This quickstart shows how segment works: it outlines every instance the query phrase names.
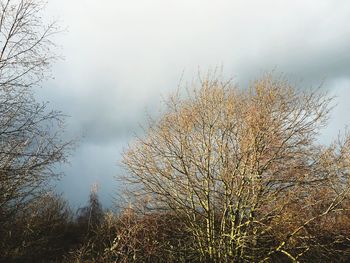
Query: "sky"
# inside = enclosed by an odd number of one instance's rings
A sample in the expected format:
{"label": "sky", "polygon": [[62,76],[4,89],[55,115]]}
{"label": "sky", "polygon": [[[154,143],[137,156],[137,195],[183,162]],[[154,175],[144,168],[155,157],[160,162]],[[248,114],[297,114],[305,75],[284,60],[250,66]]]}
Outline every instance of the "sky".
{"label": "sky", "polygon": [[161,100],[176,89],[179,84],[194,81],[198,73],[222,67],[224,75],[243,87],[267,71],[275,70],[284,74],[290,79],[306,87],[323,85],[333,95],[337,96],[337,106],[333,111],[329,128],[321,135],[326,143],[350,122],[350,104],[348,100],[350,92],[350,0],[297,0],[291,1],[273,0],[146,0],[49,0],[45,15],[47,19],[58,20],[65,32],[55,36],[55,41],[59,46],[59,53],[63,58],[55,63],[52,69],[53,78],[45,82],[37,94],[41,99],[51,101],[51,107],[67,113],[67,138],[80,138],[79,143],[69,159],[70,163],[59,168],[67,175],[57,184],[57,190],[77,208],[87,202],[91,184],[98,183],[100,187],[100,199],[107,208],[111,206],[115,195],[122,186],[114,178],[126,172],[120,168],[121,153],[133,139],[135,133],[140,134],[140,125],[144,124],[148,113],[155,116],[161,109]]}

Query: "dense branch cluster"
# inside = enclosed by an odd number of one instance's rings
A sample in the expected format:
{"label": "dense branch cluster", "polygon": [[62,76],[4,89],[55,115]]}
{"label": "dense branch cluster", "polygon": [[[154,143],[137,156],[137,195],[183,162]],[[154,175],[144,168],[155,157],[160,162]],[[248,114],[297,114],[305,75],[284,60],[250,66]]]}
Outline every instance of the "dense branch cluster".
{"label": "dense branch cluster", "polygon": [[28,87],[39,83],[46,76],[45,73],[50,64],[56,57],[52,50],[54,44],[51,40],[51,36],[57,32],[57,28],[55,23],[48,24],[44,24],[40,13],[45,5],[44,1],[30,0],[5,0],[0,2],[0,76],[1,74],[0,85],[2,86],[18,88],[21,87]]}

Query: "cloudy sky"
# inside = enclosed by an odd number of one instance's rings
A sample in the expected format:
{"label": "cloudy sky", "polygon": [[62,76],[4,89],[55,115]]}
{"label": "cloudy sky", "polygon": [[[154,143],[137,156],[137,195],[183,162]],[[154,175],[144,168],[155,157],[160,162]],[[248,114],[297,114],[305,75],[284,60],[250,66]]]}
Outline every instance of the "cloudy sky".
{"label": "cloudy sky", "polygon": [[233,77],[235,83],[243,86],[266,71],[274,69],[307,86],[317,86],[324,81],[324,86],[333,94],[338,96],[338,106],[333,113],[330,128],[324,132],[324,141],[328,140],[347,124],[350,124],[350,104],[348,100],[350,92],[350,0],[296,0],[292,1],[274,0],[241,0],[96,0],[50,0],[46,12],[48,17],[59,20],[62,26],[68,28],[67,32],[58,36],[56,41],[61,47],[60,53],[65,57],[52,68],[54,79],[45,83],[39,94],[43,99],[51,101],[52,107],[63,111],[70,116],[67,121],[67,136],[81,137],[80,143],[70,160],[70,164],[61,168],[67,174],[57,187],[76,207],[86,202],[91,184],[100,183],[100,196],[105,205],[110,206],[117,184],[114,177],[123,172],[118,166],[122,149],[126,147],[145,119],[147,111],[155,114],[161,107],[160,100],[176,88],[181,78],[184,82],[194,80],[199,69],[203,72],[223,65],[224,76]]}

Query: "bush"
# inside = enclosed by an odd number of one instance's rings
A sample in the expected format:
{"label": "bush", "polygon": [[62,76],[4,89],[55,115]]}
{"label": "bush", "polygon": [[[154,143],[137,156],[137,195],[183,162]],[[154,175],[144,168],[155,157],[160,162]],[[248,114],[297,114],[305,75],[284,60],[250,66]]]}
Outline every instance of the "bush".
{"label": "bush", "polygon": [[11,224],[2,229],[1,250],[2,251],[0,259],[5,262],[45,262],[60,259],[63,255],[75,241],[75,233],[71,233],[73,221],[72,213],[68,207],[66,202],[58,195],[47,194],[42,197],[32,201],[15,215]]}

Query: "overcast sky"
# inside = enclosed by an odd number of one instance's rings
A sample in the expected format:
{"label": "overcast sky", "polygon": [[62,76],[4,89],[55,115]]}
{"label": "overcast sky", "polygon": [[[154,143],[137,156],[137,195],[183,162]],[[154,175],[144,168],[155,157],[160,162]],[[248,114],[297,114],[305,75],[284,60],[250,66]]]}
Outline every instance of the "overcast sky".
{"label": "overcast sky", "polygon": [[239,1],[231,0],[91,0],[50,0],[47,10],[48,17],[60,20],[61,25],[68,28],[67,32],[58,36],[56,42],[62,47],[60,53],[66,58],[54,65],[52,73],[55,79],[48,81],[40,91],[41,98],[51,101],[52,108],[60,109],[70,116],[67,121],[68,136],[83,138],[70,160],[70,165],[62,167],[66,175],[57,187],[76,207],[86,202],[91,184],[99,182],[101,199],[107,206],[111,205],[113,193],[118,187],[113,177],[123,172],[118,167],[121,153],[146,117],[145,110],[155,114],[160,108],[160,99],[175,90],[182,76],[185,82],[195,78],[200,67],[201,72],[223,65],[224,76],[233,77],[236,83],[243,86],[266,71],[274,69],[287,75],[290,79],[300,81],[305,87],[316,86],[325,80],[324,86],[333,94],[338,95],[338,106],[333,113],[330,127],[324,134],[324,140],[328,141],[350,122],[350,22],[350,0],[296,0],[292,1],[272,0]]}

